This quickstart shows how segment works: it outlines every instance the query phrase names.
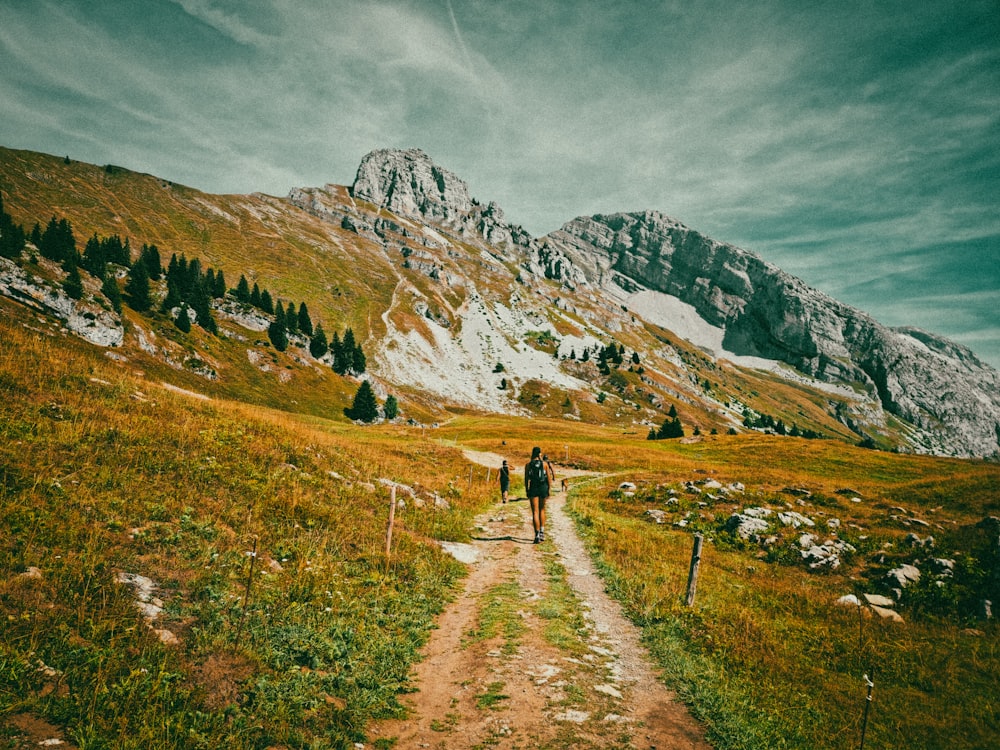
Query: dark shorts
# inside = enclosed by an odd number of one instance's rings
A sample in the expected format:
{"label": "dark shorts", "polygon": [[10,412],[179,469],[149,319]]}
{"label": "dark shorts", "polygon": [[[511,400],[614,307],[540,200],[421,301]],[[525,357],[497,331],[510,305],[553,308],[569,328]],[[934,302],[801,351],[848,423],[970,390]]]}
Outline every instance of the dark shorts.
{"label": "dark shorts", "polygon": [[535,498],[546,499],[550,493],[548,484],[541,487],[531,486],[527,492],[528,498]]}

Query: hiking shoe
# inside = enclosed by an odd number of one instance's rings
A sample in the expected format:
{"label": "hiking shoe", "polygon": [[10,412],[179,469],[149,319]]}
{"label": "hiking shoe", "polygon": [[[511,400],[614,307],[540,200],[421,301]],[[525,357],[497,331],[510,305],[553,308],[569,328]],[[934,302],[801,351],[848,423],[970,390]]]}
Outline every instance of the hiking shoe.
{"label": "hiking shoe", "polygon": [[539,532],[535,532],[534,540],[533,544],[539,544],[541,540],[541,536]]}
{"label": "hiking shoe", "polygon": [[538,532],[539,540],[540,542],[544,542],[545,538],[544,530]]}

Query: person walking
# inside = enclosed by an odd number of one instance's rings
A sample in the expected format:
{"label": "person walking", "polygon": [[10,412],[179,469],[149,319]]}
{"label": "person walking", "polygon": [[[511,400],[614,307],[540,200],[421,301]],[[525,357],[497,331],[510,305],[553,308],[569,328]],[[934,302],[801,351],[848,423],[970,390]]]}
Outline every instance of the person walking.
{"label": "person walking", "polygon": [[550,482],[549,473],[541,457],[541,451],[539,447],[533,447],[531,459],[525,466],[524,473],[524,481],[532,512],[532,519],[535,535],[533,540],[536,545],[544,540],[545,504],[550,492]]}
{"label": "person walking", "polygon": [[554,467],[547,454],[543,454],[542,459],[546,469],[548,475],[550,488],[555,486],[555,474]]}
{"label": "person walking", "polygon": [[506,504],[508,502],[508,498],[510,483],[510,474],[507,460],[503,460],[499,473],[499,480],[502,499],[502,503]]}

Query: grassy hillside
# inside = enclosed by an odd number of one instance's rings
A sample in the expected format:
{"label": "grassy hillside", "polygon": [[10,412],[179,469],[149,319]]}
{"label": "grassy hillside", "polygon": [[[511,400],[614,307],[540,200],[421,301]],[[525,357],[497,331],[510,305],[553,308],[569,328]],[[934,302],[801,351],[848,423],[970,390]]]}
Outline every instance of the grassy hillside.
{"label": "grassy hillside", "polygon": [[[5,309],[0,342],[0,616],[0,716],[30,715],[62,728],[80,747],[233,747],[306,746],[318,738],[336,747],[362,739],[366,721],[394,712],[411,663],[461,571],[429,539],[462,539],[487,493],[478,483],[469,486],[460,453],[396,428],[362,430],[226,401],[193,398],[138,377],[73,339],[55,348],[50,337],[21,327],[32,320]],[[383,555],[389,493],[381,478],[406,483],[417,494],[397,516],[392,560]],[[164,611],[148,626],[122,573],[151,578]]]}

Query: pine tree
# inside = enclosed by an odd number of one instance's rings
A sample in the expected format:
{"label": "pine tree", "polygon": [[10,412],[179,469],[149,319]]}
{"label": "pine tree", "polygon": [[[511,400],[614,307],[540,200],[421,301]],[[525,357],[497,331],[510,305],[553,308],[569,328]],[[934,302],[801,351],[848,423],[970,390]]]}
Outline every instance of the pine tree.
{"label": "pine tree", "polygon": [[269,325],[268,334],[270,340],[275,349],[281,352],[286,351],[288,344],[288,340],[285,325],[285,318],[284,309],[279,302],[276,309],[275,320]]}
{"label": "pine tree", "polygon": [[313,325],[305,302],[301,302],[298,312],[298,330],[307,336],[311,336],[313,332]]}
{"label": "pine tree", "polygon": [[366,372],[366,357],[359,343],[355,348],[353,354],[351,367],[355,373],[360,374]]}
{"label": "pine tree", "polygon": [[116,278],[114,274],[109,273],[105,275],[102,285],[101,290],[104,295],[109,301],[115,311],[120,314],[122,310],[122,301],[121,292]]}
{"label": "pine tree", "polygon": [[240,302],[249,303],[250,301],[250,291],[248,282],[244,275],[241,275],[237,286],[234,293],[235,298]]}
{"label": "pine tree", "polygon": [[378,406],[374,392],[370,384],[367,380],[363,380],[355,395],[353,403],[349,409],[345,409],[345,414],[350,419],[367,423],[375,421],[378,417]]}
{"label": "pine tree", "polygon": [[327,339],[321,323],[318,323],[311,337],[309,348],[313,357],[318,359],[322,357],[328,352],[329,348]]}
{"label": "pine tree", "polygon": [[335,330],[329,349],[332,355],[332,369],[337,373],[342,375],[346,371],[343,367],[343,347],[338,333]]}
{"label": "pine tree", "polygon": [[63,263],[69,265],[67,278],[63,281],[62,286],[65,292],[71,299],[78,300],[82,298],[84,290],[78,267],[73,260],[68,260]]}
{"label": "pine tree", "polygon": [[102,279],[105,277],[107,261],[104,251],[104,247],[96,233],[87,241],[81,260],[81,264],[93,277]]}
{"label": "pine tree", "polygon": [[188,312],[188,308],[186,304],[182,303],[174,320],[176,327],[184,333],[189,333],[191,329],[191,322]]}
{"label": "pine tree", "polygon": [[45,230],[40,237],[39,250],[42,256],[54,261],[63,262],[77,254],[75,240],[70,223],[65,218],[58,221],[54,215],[50,220]]}
{"label": "pine tree", "polygon": [[152,303],[150,296],[149,278],[144,264],[136,263],[131,270],[126,287],[127,300],[130,307],[139,312],[146,312],[151,307]]}
{"label": "pine tree", "polygon": [[23,227],[14,223],[11,215],[6,213],[3,207],[2,194],[0,194],[0,257],[15,259],[19,257],[25,245],[25,235]]}
{"label": "pine tree", "polygon": [[389,394],[383,406],[385,418],[389,420],[395,419],[398,415],[399,411],[398,402],[395,396]]}
{"label": "pine tree", "polygon": [[140,252],[139,261],[146,266],[148,278],[153,281],[157,281],[162,277],[163,273],[161,257],[158,249],[155,244],[148,245],[144,244]]}
{"label": "pine tree", "polygon": [[297,334],[299,331],[298,320],[298,316],[294,302],[289,301],[285,314],[285,322],[286,328],[289,334]]}
{"label": "pine tree", "polygon": [[262,302],[261,292],[257,283],[255,281],[249,296],[249,303],[257,308],[261,308]]}
{"label": "pine tree", "polygon": [[270,314],[274,314],[274,307],[271,295],[266,289],[261,291],[261,296],[260,309],[264,312]]}
{"label": "pine tree", "polygon": [[213,334],[217,333],[218,329],[211,310],[211,299],[206,282],[203,280],[195,284],[190,297],[190,306],[195,310],[197,318],[197,323],[205,330]]}
{"label": "pine tree", "polygon": [[221,299],[225,297],[227,287],[223,272],[220,268],[216,273],[214,284],[211,291],[214,298]]}

